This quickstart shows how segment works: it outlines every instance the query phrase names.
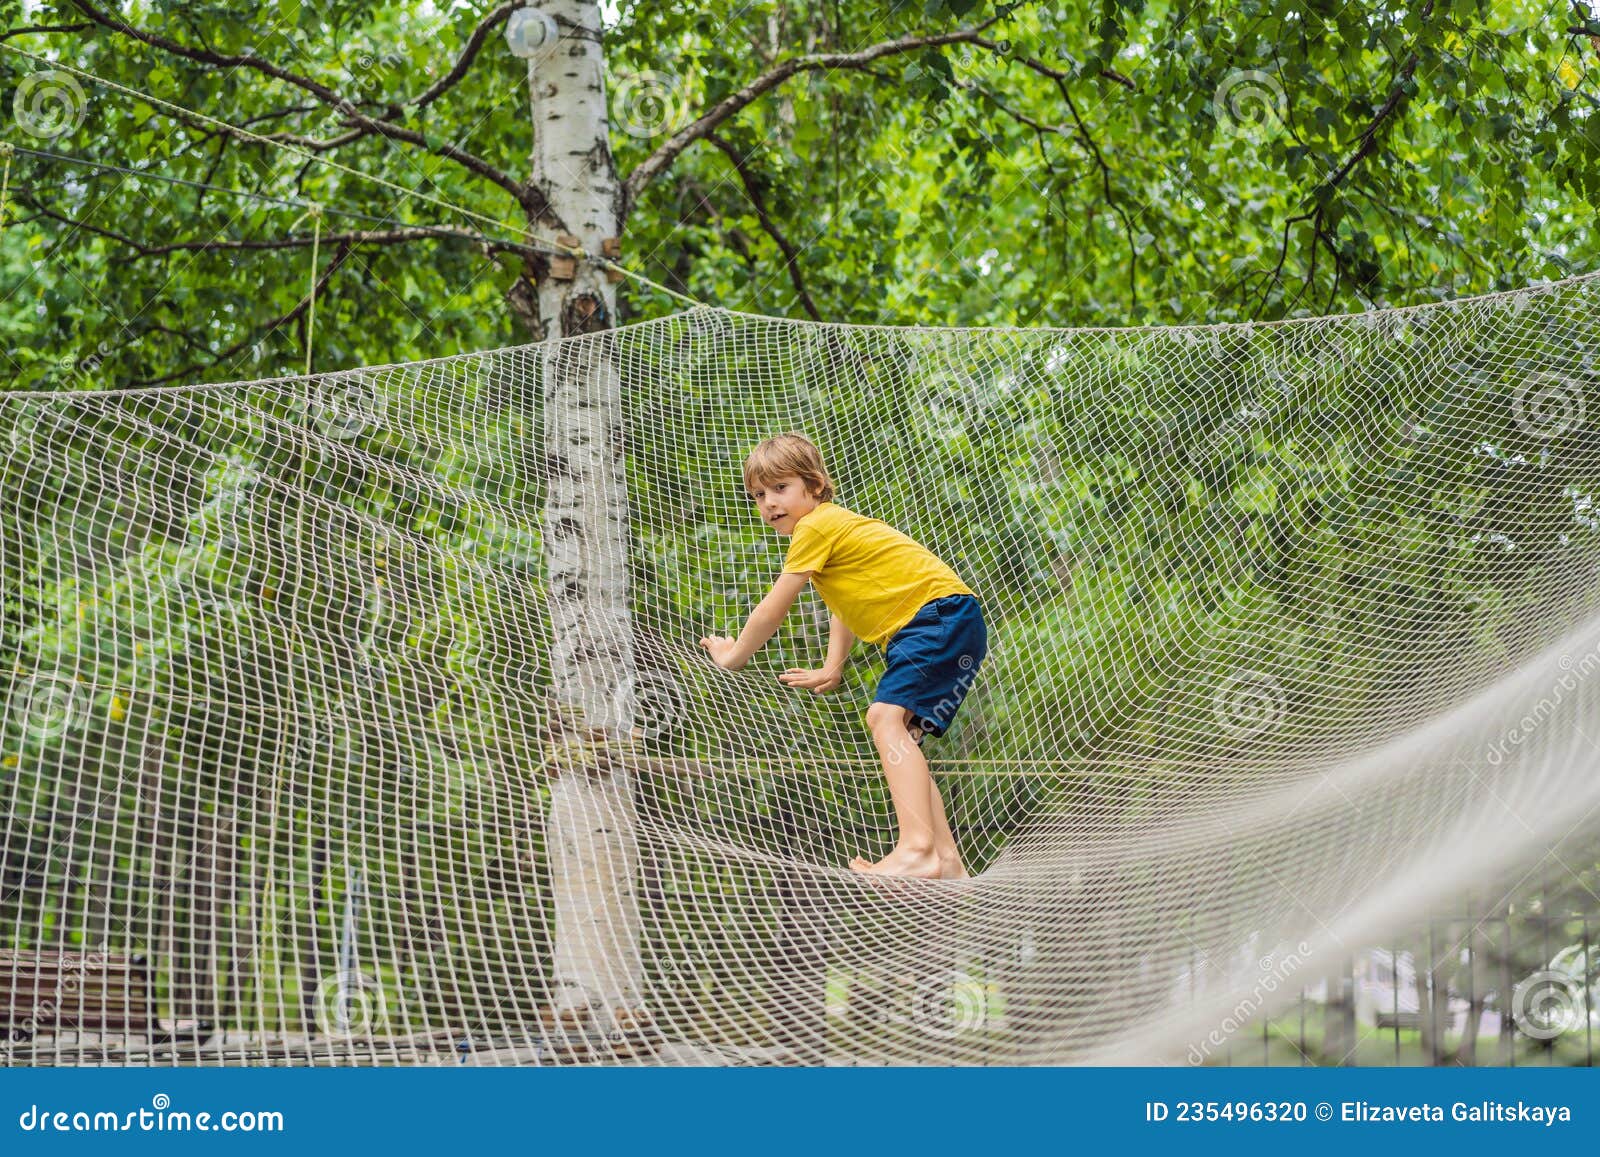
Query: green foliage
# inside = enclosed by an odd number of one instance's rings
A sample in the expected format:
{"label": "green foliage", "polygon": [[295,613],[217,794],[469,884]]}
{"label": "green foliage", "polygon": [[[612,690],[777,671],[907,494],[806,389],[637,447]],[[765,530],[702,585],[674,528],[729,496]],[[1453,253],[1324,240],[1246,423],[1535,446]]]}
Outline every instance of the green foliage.
{"label": "green foliage", "polygon": [[[612,140],[624,176],[676,129],[785,59],[954,30],[999,16],[984,39],[884,57],[867,69],[804,70],[718,127],[763,191],[765,222],[721,151],[696,143],[645,191],[628,224],[626,252],[644,271],[714,303],[780,314],[801,310],[773,230],[798,249],[797,271],[823,317],[862,321],[1099,324],[1305,315],[1509,287],[1593,265],[1592,214],[1600,179],[1594,44],[1530,4],[1309,5],[1263,0],[1240,6],[1089,2],[1074,5],[882,4],[804,0],[752,6],[624,4],[605,36],[613,93],[642,73],[667,107],[636,134],[619,123]],[[304,318],[281,322],[303,299],[311,270],[309,249],[197,249],[142,255],[128,246],[309,237],[303,206],[271,205],[159,182],[164,175],[320,204],[365,218],[325,217],[325,233],[414,224],[482,225],[334,169],[180,120],[138,99],[75,78],[77,127],[43,139],[21,131],[12,97],[40,64],[3,52],[0,70],[15,143],[149,173],[136,178],[21,154],[13,158],[11,221],[0,247],[10,286],[0,318],[13,383],[47,388],[278,375],[303,364]],[[234,5],[160,2],[128,10],[134,24],[197,51],[252,54],[424,135],[465,149],[516,180],[527,177],[526,78],[493,29],[458,83],[425,105],[414,100],[446,75],[490,5],[279,4],[271,21],[242,18]],[[516,254],[439,239],[358,246],[344,258],[318,305],[315,364],[329,370],[505,344],[519,336],[502,295],[525,272]],[[72,5],[8,2],[8,26],[72,26],[7,42],[262,132],[328,141],[349,129],[342,111],[259,71],[193,61],[90,25]],[[506,190],[415,144],[368,135],[325,153],[340,163],[511,223],[521,211]],[[628,317],[676,309],[667,298],[628,289]],[[326,274],[337,249],[324,245],[318,266]]]}

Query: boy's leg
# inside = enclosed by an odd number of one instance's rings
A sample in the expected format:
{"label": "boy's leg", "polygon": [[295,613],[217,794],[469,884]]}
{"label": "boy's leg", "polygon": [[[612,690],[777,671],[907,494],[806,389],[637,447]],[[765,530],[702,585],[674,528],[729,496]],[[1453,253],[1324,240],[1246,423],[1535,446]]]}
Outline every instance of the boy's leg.
{"label": "boy's leg", "polygon": [[[935,849],[941,863],[941,878],[966,878],[968,874],[949,826],[941,793],[929,774],[933,809]],[[911,735],[920,748],[923,740],[923,733],[920,727],[910,723],[913,713],[909,708],[905,713]]]}
{"label": "boy's leg", "polygon": [[[949,826],[941,793],[929,773],[929,778],[933,823],[934,849],[940,863],[940,878],[967,878],[968,874]],[[920,749],[922,736],[921,728],[910,722],[915,712],[906,707],[903,712],[908,732]],[[871,862],[856,856],[851,862],[852,867],[861,870],[872,868]]]}
{"label": "boy's leg", "polygon": [[906,723],[907,709],[876,701],[868,710],[868,723],[883,763],[900,830],[895,849],[882,862],[863,869],[884,874],[936,878],[942,873],[935,845],[934,793],[931,776],[925,758],[911,738]]}
{"label": "boy's leg", "polygon": [[942,797],[937,786],[930,776],[930,788],[933,803],[935,848],[941,862],[941,878],[966,878],[968,874],[948,823]]}

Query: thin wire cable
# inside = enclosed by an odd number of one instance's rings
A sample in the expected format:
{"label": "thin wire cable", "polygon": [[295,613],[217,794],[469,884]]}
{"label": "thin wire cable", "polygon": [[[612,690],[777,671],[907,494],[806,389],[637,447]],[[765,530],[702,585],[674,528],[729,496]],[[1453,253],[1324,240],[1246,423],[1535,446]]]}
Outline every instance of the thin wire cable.
{"label": "thin wire cable", "polygon": [[[15,145],[2,146],[14,149],[17,153],[141,179],[147,179],[284,207],[308,210],[314,203],[308,200],[277,196],[169,175],[148,170],[135,169],[67,154]],[[387,226],[407,225],[394,218],[322,205],[323,214]],[[495,239],[473,230],[471,237],[487,241]],[[426,225],[411,225],[407,227],[431,227]]]}
{"label": "thin wire cable", "polygon": [[0,143],[0,153],[4,158],[4,173],[0,177],[0,229],[5,228],[5,213],[9,190],[9,175],[14,148],[10,143]]}
{"label": "thin wire cable", "polygon": [[311,376],[313,363],[314,331],[317,290],[318,253],[320,237],[321,213],[319,207],[314,206],[306,213],[313,219],[313,237],[309,276],[308,299],[308,314],[306,336],[305,376]]}
{"label": "thin wire cable", "polygon": [[342,210],[299,199],[281,197],[106,163],[65,154],[19,146],[7,146],[0,142],[0,147],[11,147],[17,151],[34,157],[73,164],[139,179],[148,179],[288,208],[308,210],[315,204],[323,215],[342,217],[386,227],[418,230],[442,239],[499,245],[518,252],[552,255],[554,251],[532,244],[515,242],[491,236],[466,226],[446,226],[429,223],[406,222],[352,210]]}

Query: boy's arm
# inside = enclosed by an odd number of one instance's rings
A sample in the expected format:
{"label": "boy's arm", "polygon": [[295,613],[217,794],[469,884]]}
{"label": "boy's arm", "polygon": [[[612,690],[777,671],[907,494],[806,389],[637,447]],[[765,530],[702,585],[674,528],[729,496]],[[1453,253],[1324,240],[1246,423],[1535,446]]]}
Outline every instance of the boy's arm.
{"label": "boy's arm", "polygon": [[[768,594],[752,612],[737,640],[720,655],[711,647],[706,647],[720,666],[730,670],[740,669],[774,634],[810,577],[810,572],[781,574]],[[702,646],[706,645],[710,640],[702,640]]]}
{"label": "boy's arm", "polygon": [[824,668],[835,675],[842,674],[855,638],[852,632],[838,616],[831,616],[829,643]]}

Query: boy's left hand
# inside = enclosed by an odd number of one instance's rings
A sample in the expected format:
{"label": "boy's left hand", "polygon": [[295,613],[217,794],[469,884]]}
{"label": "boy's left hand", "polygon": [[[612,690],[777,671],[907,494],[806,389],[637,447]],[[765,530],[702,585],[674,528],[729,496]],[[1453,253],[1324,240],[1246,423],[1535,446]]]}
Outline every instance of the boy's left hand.
{"label": "boy's left hand", "polygon": [[778,676],[780,681],[791,687],[811,690],[815,693],[819,694],[834,690],[842,684],[842,673],[827,668],[811,669],[790,668]]}
{"label": "boy's left hand", "polygon": [[734,670],[738,669],[744,664],[732,665],[727,661],[735,647],[735,640],[722,636],[709,636],[699,639],[699,645],[706,650],[717,665],[725,669]]}

